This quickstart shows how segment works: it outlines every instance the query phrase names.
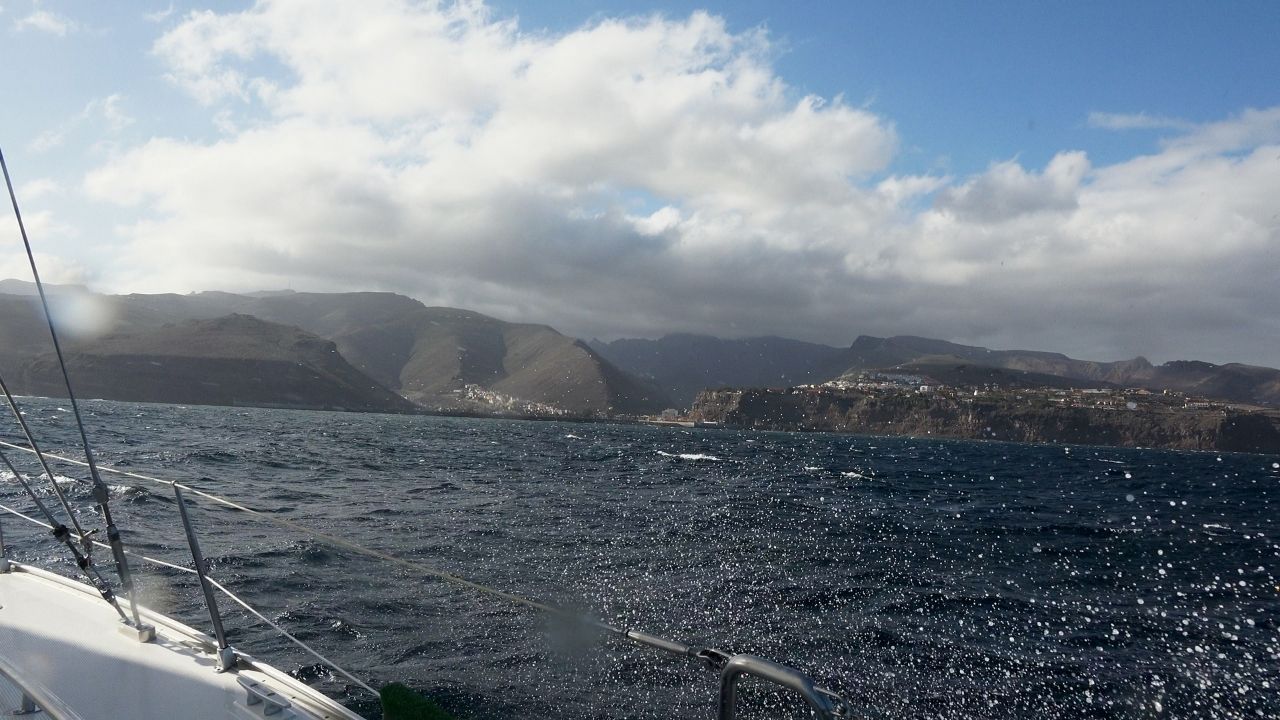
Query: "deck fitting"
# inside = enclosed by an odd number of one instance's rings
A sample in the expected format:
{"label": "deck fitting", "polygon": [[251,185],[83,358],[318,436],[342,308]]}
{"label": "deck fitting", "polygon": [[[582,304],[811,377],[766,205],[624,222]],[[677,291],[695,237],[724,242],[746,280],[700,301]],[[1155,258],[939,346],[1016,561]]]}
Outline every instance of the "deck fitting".
{"label": "deck fitting", "polygon": [[134,639],[141,643],[147,643],[153,641],[156,636],[156,631],[154,626],[145,624],[134,626],[135,625],[121,623],[117,628],[121,634]]}

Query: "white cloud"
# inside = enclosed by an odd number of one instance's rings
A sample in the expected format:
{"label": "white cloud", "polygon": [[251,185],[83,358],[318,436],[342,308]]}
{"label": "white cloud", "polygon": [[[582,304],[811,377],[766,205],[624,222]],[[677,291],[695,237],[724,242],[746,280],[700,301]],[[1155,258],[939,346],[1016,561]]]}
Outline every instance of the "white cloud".
{"label": "white cloud", "polygon": [[66,130],[65,126],[60,126],[42,131],[28,143],[28,149],[35,153],[42,153],[61,146],[65,140]]}
{"label": "white cloud", "polygon": [[995,164],[984,174],[942,191],[938,197],[937,206],[961,216],[983,222],[991,223],[1012,219],[1027,214],[1043,212],[1069,212],[1077,207],[1081,182],[1089,168],[1089,161],[1083,152],[1069,152],[1056,155],[1041,174],[1029,173],[1014,160]]}
{"label": "white cloud", "polygon": [[[80,262],[59,255],[36,252],[36,259],[42,281],[49,284],[69,284],[74,285],[85,284],[91,280],[92,276]],[[0,258],[0,278],[15,278],[25,280],[31,280],[31,269],[25,254],[7,254]]]}
{"label": "white cloud", "polygon": [[[23,213],[23,223],[30,237],[45,240],[53,240],[74,237],[78,234],[75,227],[57,219],[51,211],[45,210],[27,211]],[[20,202],[25,198],[19,197]]]}
{"label": "white cloud", "polygon": [[38,178],[22,184],[17,189],[17,194],[20,201],[36,201],[42,198],[55,195],[61,192],[61,186],[55,181],[48,178]]}
{"label": "white cloud", "polygon": [[118,93],[89,101],[82,110],[68,118],[58,125],[43,131],[29,142],[28,149],[35,153],[43,153],[63,145],[69,135],[88,125],[99,130],[105,130],[107,134],[116,134],[134,123],[134,119],[122,109],[123,96]]}
{"label": "white cloud", "polygon": [[82,114],[88,119],[92,120],[96,116],[106,123],[109,130],[117,132],[134,123],[134,119],[121,108],[123,97],[119,94],[112,94],[103,98],[91,101],[86,107]]}
{"label": "white cloud", "polygon": [[1088,119],[1088,126],[1095,128],[1113,130],[1139,130],[1160,129],[1187,130],[1193,128],[1194,124],[1188,121],[1176,118],[1148,114],[1144,112],[1131,114],[1099,112],[1090,112]]}
{"label": "white cloud", "polygon": [[175,10],[175,4],[171,3],[165,9],[142,14],[143,19],[149,22],[156,23],[162,23],[174,14]]}
{"label": "white cloud", "polygon": [[28,15],[15,21],[14,26],[16,31],[33,30],[61,37],[65,36],[78,28],[78,24],[64,16],[47,10],[36,8]]}
{"label": "white cloud", "polygon": [[[1280,286],[1273,279],[1280,228],[1273,201],[1280,195],[1280,109],[1249,111],[1221,122],[1180,129],[1153,154],[1095,167],[1083,152],[1062,151],[1041,169],[1005,160],[975,177],[884,176],[899,143],[890,120],[836,99],[800,96],[772,69],[769,39],[763,32],[731,33],[717,17],[604,19],[563,34],[529,34],[478,4],[318,3],[270,0],[242,13],[191,12],[154,46],[172,80],[212,110],[223,136],[212,142],[160,137],[116,155],[85,180],[90,194],[134,207],[138,219],[118,229],[129,244],[118,281],[132,289],[175,290],[292,286],[331,290],[382,288],[517,319],[543,321],[582,335],[652,334],[680,330],[736,334],[773,333],[846,343],[856,332],[921,334],[1001,345],[1039,346],[1112,358],[1137,353],[1273,359]],[[1138,122],[1099,115],[1099,126]]]}
{"label": "white cloud", "polygon": [[665,206],[646,216],[629,218],[635,229],[643,235],[652,236],[661,235],[678,227],[681,219],[679,210],[671,206]]}
{"label": "white cloud", "polygon": [[[109,184],[118,197],[152,197],[168,216],[142,223],[130,232],[148,256],[164,252],[169,234],[199,216],[201,228],[180,231],[216,248],[220,237],[254,235],[253,248],[300,261],[318,246],[358,258],[372,233],[380,237],[374,258],[404,275],[419,265],[484,275],[485,246],[509,258],[504,244],[523,236],[531,248],[566,251],[574,235],[578,261],[649,248],[620,211],[591,212],[617,191],[637,190],[678,200],[688,210],[746,223],[789,214],[822,193],[838,201],[861,194],[846,181],[881,169],[892,155],[894,132],[871,113],[811,97],[790,98],[769,67],[763,36],[729,34],[720,20],[700,13],[679,21],[656,18],[602,22],[559,37],[525,38],[510,21],[493,21],[477,3],[439,8],[386,2],[354,12],[342,2],[328,10],[281,1],[231,15],[194,13],[157,43],[156,52],[168,62],[173,77],[203,103],[255,99],[273,117],[211,146],[164,140],[137,149],[90,178],[91,190]],[[255,82],[274,84],[247,71],[266,56],[298,79],[273,94],[250,91]],[[271,233],[256,234],[243,210],[273,196],[269,206],[309,207],[306,217],[285,217],[269,207]],[[376,212],[329,217],[364,204]],[[353,218],[373,226],[343,225]],[[702,233],[706,243],[726,239]],[[213,248],[218,258],[237,259]]]}

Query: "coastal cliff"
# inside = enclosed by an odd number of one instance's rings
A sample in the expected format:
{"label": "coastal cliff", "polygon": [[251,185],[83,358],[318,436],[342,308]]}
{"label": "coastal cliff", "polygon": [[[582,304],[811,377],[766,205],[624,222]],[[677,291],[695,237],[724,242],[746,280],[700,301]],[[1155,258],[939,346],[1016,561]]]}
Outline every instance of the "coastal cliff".
{"label": "coastal cliff", "polygon": [[[77,384],[87,396],[135,401],[406,412],[434,412],[523,417],[606,417],[617,414],[659,411],[671,404],[661,393],[621,370],[584,343],[544,325],[506,322],[468,310],[427,306],[411,298],[384,292],[328,293],[271,292],[242,295],[215,291],[182,295],[101,295],[82,288],[50,288],[50,304]],[[23,393],[42,394],[64,393],[41,308],[30,283],[0,280],[0,372],[9,373]]]}
{"label": "coastal cliff", "polygon": [[864,434],[981,439],[1037,443],[1059,443],[1238,452],[1280,453],[1280,413],[1235,410],[1224,406],[1178,408],[1140,403],[1101,407],[1066,406],[1003,394],[982,397],[906,392],[885,394],[851,389],[791,388],[787,389],[723,389],[699,393],[689,414],[692,420],[745,429],[793,431],[826,431]]}
{"label": "coastal cliff", "polygon": [[[149,330],[109,335],[89,343],[69,342],[65,359],[80,397],[142,402],[386,412],[413,412],[415,405],[367,377],[343,359],[332,342],[300,330],[242,315],[232,315],[222,318],[181,322]],[[15,389],[22,394],[63,397],[66,392],[57,358],[50,352],[28,360],[16,374]]]}

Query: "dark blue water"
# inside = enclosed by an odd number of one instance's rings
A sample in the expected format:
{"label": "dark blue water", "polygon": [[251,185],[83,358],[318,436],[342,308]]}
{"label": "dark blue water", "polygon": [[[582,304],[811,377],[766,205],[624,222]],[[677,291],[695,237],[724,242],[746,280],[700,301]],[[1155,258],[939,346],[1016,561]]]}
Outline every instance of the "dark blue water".
{"label": "dark blue water", "polygon": [[[848,697],[862,716],[897,718],[1280,718],[1280,457],[855,437],[87,402],[88,419],[103,463],[180,480],[358,542],[543,600],[577,606],[615,624],[794,664]],[[193,516],[217,576],[292,631],[373,683],[400,680],[438,699],[462,718],[709,718],[717,681],[703,666],[639,649],[571,637],[525,611],[344,553],[224,509],[196,502]],[[121,524],[133,549],[181,562],[185,553],[171,498],[161,489],[114,479]],[[343,697],[345,685],[249,618],[228,608],[234,643]],[[147,570],[146,602],[205,628],[196,590],[184,575]],[[74,452],[70,415],[59,401],[27,400],[28,413],[50,451]],[[57,548],[6,516],[3,524],[17,558],[72,569]],[[746,694],[750,717],[791,716],[783,697],[755,690]],[[5,481],[0,496],[26,509],[16,484]],[[357,692],[346,701],[368,711]]]}

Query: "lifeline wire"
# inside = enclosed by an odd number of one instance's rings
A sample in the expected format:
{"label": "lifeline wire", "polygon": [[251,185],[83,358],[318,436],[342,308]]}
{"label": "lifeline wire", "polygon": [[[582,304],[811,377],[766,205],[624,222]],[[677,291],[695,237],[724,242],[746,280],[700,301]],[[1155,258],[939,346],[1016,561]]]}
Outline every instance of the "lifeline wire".
{"label": "lifeline wire", "polygon": [[[276,518],[223,498],[183,485],[103,466],[102,470],[147,481],[178,487],[220,504],[319,539],[337,547],[378,559],[438,578],[442,581],[557,616],[566,616],[636,643],[673,653],[704,658],[716,666],[717,660],[729,658],[723,651],[694,648],[633,630],[624,630],[592,618],[574,615],[544,603],[469,580],[457,575],[362,546],[282,518]],[[126,557],[130,553],[125,550],[109,508],[109,491],[100,476],[69,376],[43,287],[6,163],[0,151],[0,166],[19,228],[82,442],[86,463],[50,454],[59,460],[88,468],[93,485],[94,497],[102,513],[123,590],[129,597],[134,626],[140,626],[141,622]],[[373,692],[372,688],[347,673],[258,613],[219,584],[211,580],[223,592],[281,633],[358,684]],[[87,552],[91,545],[102,545],[87,538],[67,505],[67,511],[80,533]],[[30,449],[0,441],[0,445],[35,453],[43,458],[29,432]],[[8,402],[26,429],[20,413],[10,395]],[[118,605],[113,601],[112,606],[124,616]]]}
{"label": "lifeline wire", "polygon": [[376,696],[380,695],[376,690],[335,663],[263,615],[217,581],[212,578],[207,578],[209,583],[221,591],[228,597],[257,618],[274,629],[279,633],[350,680]]}
{"label": "lifeline wire", "polygon": [[[102,465],[102,471],[164,486],[168,488],[176,487],[226,507],[246,513],[263,520],[315,538],[339,548],[394,564],[477,592],[561,617],[569,617],[634,643],[673,654],[701,659],[718,671],[731,656],[721,650],[689,646],[632,629],[624,630],[596,619],[575,615],[541,602],[465,579],[459,576],[357,544],[286,519],[273,516],[187,485]],[[48,457],[79,466],[86,465],[83,461],[47,453]],[[0,440],[0,446],[33,453],[30,448]],[[820,693],[844,703],[840,695],[824,688],[815,688]],[[220,589],[239,604],[245,604],[219,585]],[[330,661],[304,645],[307,650],[331,665]]]}
{"label": "lifeline wire", "polygon": [[[371,549],[283,518],[276,517],[181,483],[173,483],[153,477],[122,470],[108,466],[99,466],[102,471],[170,487],[176,484],[181,489],[229,508],[249,514],[261,519],[319,539],[336,547],[378,559],[433,576],[445,581],[537,610],[564,616],[566,612],[547,604],[474,582],[451,573]],[[49,457],[75,465],[85,466],[85,462],[49,453],[44,454]],[[0,446],[32,453],[30,448],[0,440]],[[592,621],[598,627],[622,635],[621,630],[603,623]]]}
{"label": "lifeline wire", "polygon": [[47,476],[57,498],[60,502],[72,525],[76,530],[82,545],[88,545],[87,533],[83,530],[57,482],[56,477],[34,437],[17,403],[4,380],[0,374],[0,387],[14,416],[38,459]]}
{"label": "lifeline wire", "polygon": [[[316,538],[336,547],[391,563],[487,595],[500,598],[519,605],[563,617],[571,614],[563,610],[541,602],[465,579],[457,575],[366,547],[308,527],[290,520],[273,516],[187,485],[103,465],[101,471],[169,487],[177,486],[185,491],[232,509],[246,513],[263,520]],[[602,621],[573,615],[573,618],[622,638],[649,644],[629,636],[628,632]],[[45,453],[49,457],[72,464],[83,466],[85,462],[49,453]],[[25,452],[33,452],[30,448],[0,440],[0,447],[6,447]]]}
{"label": "lifeline wire", "polygon": [[10,460],[6,454],[0,451],[0,458],[37,507],[49,521],[48,525],[35,521],[51,530],[55,538],[64,543],[75,557],[76,564],[102,596],[116,611],[123,620],[127,618],[119,606],[109,585],[94,565],[88,555],[82,553],[70,537],[70,533],[64,525],[57,523],[56,519]]}
{"label": "lifeline wire", "polygon": [[[305,643],[286,631],[276,623],[270,620],[220,583],[212,578],[207,578],[211,584],[255,617],[340,674],[374,695],[380,695],[375,689]],[[131,551],[125,550],[126,554],[146,562],[196,576],[196,570]],[[0,509],[42,527],[49,528],[48,524],[27,515],[0,502]],[[109,545],[93,540],[94,544],[109,550]]]}

